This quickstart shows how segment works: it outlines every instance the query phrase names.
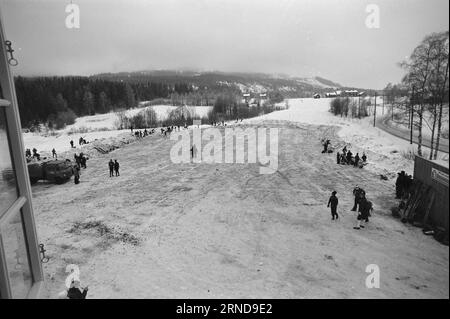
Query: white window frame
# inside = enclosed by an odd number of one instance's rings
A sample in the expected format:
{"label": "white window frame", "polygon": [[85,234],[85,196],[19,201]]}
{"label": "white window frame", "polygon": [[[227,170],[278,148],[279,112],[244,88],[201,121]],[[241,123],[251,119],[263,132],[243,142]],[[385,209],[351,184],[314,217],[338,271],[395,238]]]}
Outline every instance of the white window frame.
{"label": "white window frame", "polygon": [[[44,288],[43,282],[44,278],[40,256],[32,203],[32,194],[27,165],[24,154],[24,146],[18,106],[13,77],[9,67],[9,65],[5,42],[7,40],[5,36],[2,16],[0,10],[0,80],[1,94],[0,107],[5,110],[7,131],[9,140],[10,150],[15,172],[18,197],[8,210],[0,216],[0,226],[6,225],[10,218],[17,214],[21,214],[22,218],[30,269],[32,277],[32,286],[26,298],[39,298],[42,293]],[[9,276],[6,264],[6,259],[4,253],[2,237],[0,232],[0,294],[1,298],[12,298],[11,288],[9,282]]]}

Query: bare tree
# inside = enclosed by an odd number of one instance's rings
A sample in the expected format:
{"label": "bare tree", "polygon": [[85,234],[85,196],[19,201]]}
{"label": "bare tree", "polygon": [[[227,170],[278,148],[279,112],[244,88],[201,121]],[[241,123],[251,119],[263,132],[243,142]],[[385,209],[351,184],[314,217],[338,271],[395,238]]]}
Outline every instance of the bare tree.
{"label": "bare tree", "polygon": [[433,70],[433,58],[435,58],[435,49],[438,44],[438,34],[434,33],[433,34],[426,36],[422,42],[413,50],[413,52],[407,61],[402,62],[401,65],[407,72],[406,76],[404,77],[403,82],[412,88],[414,88],[417,93],[418,108],[416,111],[419,119],[418,124],[418,155],[422,157],[422,137],[423,117],[426,103],[430,98],[431,93],[428,86],[430,77],[432,76]]}
{"label": "bare tree", "polygon": [[442,125],[442,118],[443,106],[445,102],[448,102],[449,88],[449,32],[447,31],[439,34],[437,53],[435,62],[439,65],[440,72],[437,72],[433,78],[436,85],[438,89],[437,95],[437,99],[439,102],[439,111],[435,113],[437,113],[438,123],[436,138],[436,146],[434,152],[433,158],[436,159],[439,148],[439,144],[440,140]]}

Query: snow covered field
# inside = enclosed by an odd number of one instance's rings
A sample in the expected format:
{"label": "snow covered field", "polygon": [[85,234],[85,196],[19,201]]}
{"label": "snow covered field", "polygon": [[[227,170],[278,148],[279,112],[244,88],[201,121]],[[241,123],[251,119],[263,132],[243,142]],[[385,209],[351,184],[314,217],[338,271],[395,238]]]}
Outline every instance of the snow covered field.
{"label": "snow covered field", "polygon": [[[42,156],[50,156],[54,147],[58,154],[71,150],[70,142],[72,139],[77,147],[80,136],[90,142],[98,139],[115,137],[129,130],[117,130],[116,122],[118,119],[117,113],[112,112],[110,113],[80,117],[76,119],[75,123],[61,130],[57,130],[52,134],[35,133],[29,132],[23,134],[25,147],[31,149],[36,148]],[[152,107],[160,120],[166,119],[170,112],[178,107],[167,105],[156,105]],[[205,106],[193,106],[188,108],[197,115],[201,117],[206,116],[211,107]],[[149,107],[141,107],[132,109],[125,110],[125,115],[130,117],[135,115]]]}
{"label": "snow covered field", "polygon": [[[243,127],[276,127],[280,128],[278,172],[270,175],[259,175],[259,164],[207,164],[203,163],[173,164],[168,156],[174,142],[157,134],[132,143],[105,155],[92,153],[86,170],[81,170],[81,184],[75,185],[71,182],[58,186],[39,182],[33,189],[38,236],[51,258],[44,268],[50,298],[55,298],[64,287],[65,268],[70,262],[80,266],[82,285],[89,285],[88,298],[449,298],[449,249],[431,238],[423,235],[421,230],[391,217],[390,207],[394,205],[394,176],[401,168],[412,174],[412,162],[400,154],[410,147],[408,143],[372,127],[369,119],[350,120],[332,116],[328,111],[328,99],[297,99],[289,101],[290,108],[238,123]],[[366,152],[370,164],[363,169],[335,165],[335,154],[321,154],[321,137],[329,137],[333,145],[341,148],[345,144],[354,152]],[[362,186],[375,207],[370,223],[363,230],[353,230],[357,215],[350,211],[353,201],[351,192],[356,183]],[[366,266],[370,264],[378,264],[381,272],[381,288],[366,289]],[[338,191],[340,220],[332,221],[326,203],[332,190]],[[121,177],[109,178],[107,163],[112,158],[121,162]],[[391,177],[388,181],[380,179],[379,173]],[[126,130],[119,138],[130,135]]]}

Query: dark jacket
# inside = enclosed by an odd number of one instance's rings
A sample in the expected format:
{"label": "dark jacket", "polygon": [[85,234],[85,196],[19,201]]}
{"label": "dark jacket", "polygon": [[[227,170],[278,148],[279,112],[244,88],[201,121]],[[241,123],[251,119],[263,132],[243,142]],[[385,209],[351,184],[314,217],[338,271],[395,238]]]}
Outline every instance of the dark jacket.
{"label": "dark jacket", "polygon": [[359,212],[362,219],[365,219],[369,217],[370,215],[370,211],[372,208],[372,203],[367,200],[365,198],[361,200],[359,207]]}
{"label": "dark jacket", "polygon": [[327,207],[328,206],[332,205],[331,206],[332,208],[336,208],[338,204],[338,199],[335,195],[331,195],[329,199]]}
{"label": "dark jacket", "polygon": [[119,170],[119,168],[120,166],[118,162],[115,162],[114,164],[114,168],[115,170]]}
{"label": "dark jacket", "polygon": [[70,299],[86,299],[87,291],[87,289],[83,289],[83,292],[80,291],[80,289],[73,287],[68,290],[67,297]]}
{"label": "dark jacket", "polygon": [[109,163],[109,169],[112,170],[114,169],[114,163],[115,162],[111,161]]}

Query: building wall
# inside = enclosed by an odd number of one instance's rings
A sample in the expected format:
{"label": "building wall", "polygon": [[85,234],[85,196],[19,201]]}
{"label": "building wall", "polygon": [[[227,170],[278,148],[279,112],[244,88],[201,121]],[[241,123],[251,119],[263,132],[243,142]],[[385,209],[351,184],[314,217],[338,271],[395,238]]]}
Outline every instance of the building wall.
{"label": "building wall", "polygon": [[414,178],[432,187],[435,192],[435,199],[429,216],[429,220],[433,225],[445,228],[448,233],[449,229],[449,194],[448,196],[449,188],[449,168],[432,161],[417,156],[415,157],[414,172]]}

